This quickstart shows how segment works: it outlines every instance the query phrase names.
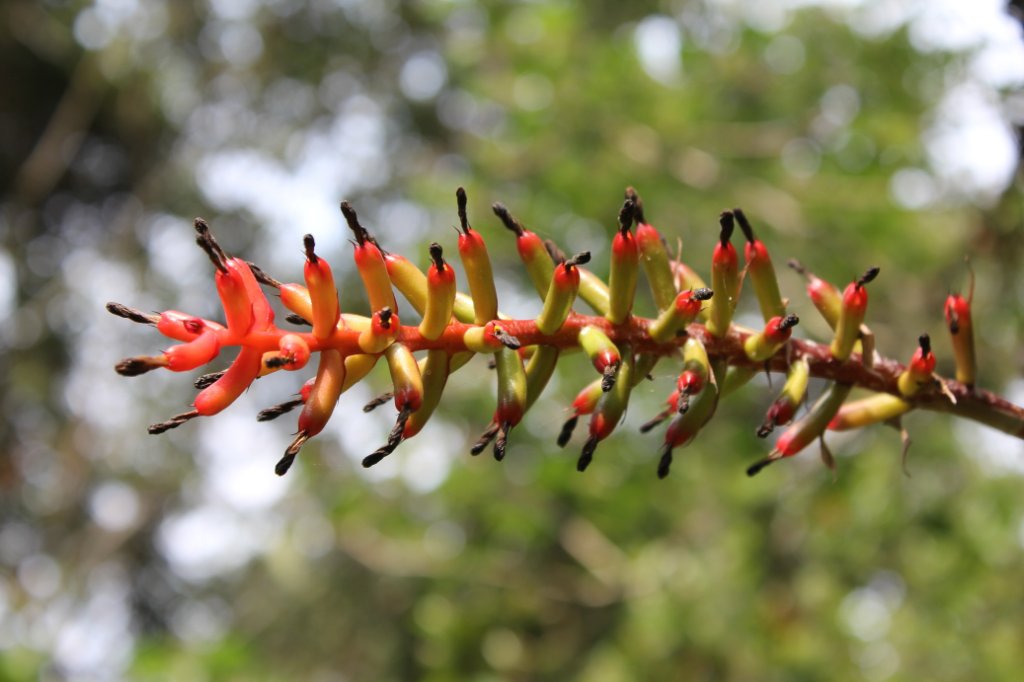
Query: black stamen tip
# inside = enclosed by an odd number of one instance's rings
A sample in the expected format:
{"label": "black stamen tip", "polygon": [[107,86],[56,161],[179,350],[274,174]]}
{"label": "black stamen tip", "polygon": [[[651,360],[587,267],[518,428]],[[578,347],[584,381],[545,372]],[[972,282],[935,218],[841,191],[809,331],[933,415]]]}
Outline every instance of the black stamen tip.
{"label": "black stamen tip", "polygon": [[504,422],[502,425],[494,442],[493,450],[493,454],[496,461],[501,461],[504,459],[506,452],[508,435],[512,427],[508,422]]}
{"label": "black stamen tip", "polygon": [[592,460],[594,451],[595,451],[599,441],[598,436],[591,435],[584,445],[577,463],[577,470],[581,472],[585,471],[588,467]]}
{"label": "black stamen tip", "polygon": [[569,441],[577,425],[579,419],[579,415],[575,415],[563,423],[561,430],[556,441],[559,447],[565,447]]}
{"label": "black stamen tip", "polygon": [[625,198],[632,201],[634,204],[634,216],[637,223],[640,224],[646,223],[643,208],[643,203],[636,190],[632,186],[626,187]]}
{"label": "black stamen tip", "polygon": [[306,234],[303,238],[303,242],[306,256],[310,263],[316,264],[318,261],[315,251],[315,240],[312,234]]}
{"label": "black stamen tip", "polygon": [[201,390],[211,385],[221,378],[224,374],[225,370],[221,371],[205,374],[197,378],[194,382],[194,387],[199,390]]}
{"label": "black stamen tip", "polygon": [[663,447],[660,458],[657,470],[657,475],[659,479],[664,479],[668,476],[673,459],[672,446],[666,443]]}
{"label": "black stamen tip", "polygon": [[930,336],[926,333],[919,336],[919,346],[922,352],[922,356],[928,356],[931,352],[931,347]]}
{"label": "black stamen tip", "polygon": [[429,253],[434,265],[438,272],[443,272],[445,268],[445,263],[443,257],[443,248],[436,242],[432,242],[429,247]]}
{"label": "black stamen tip", "polygon": [[275,471],[276,475],[283,476],[288,472],[295,460],[296,456],[295,454],[286,454],[275,464]]}
{"label": "black stamen tip", "polygon": [[511,215],[506,207],[501,202],[495,202],[492,206],[492,210],[497,217],[501,220],[505,228],[513,232],[518,236],[522,236],[524,231],[522,225]]}
{"label": "black stamen tip", "polygon": [[113,302],[108,302],[105,307],[107,311],[114,315],[137,323],[154,325],[159,322],[160,316],[153,314],[147,314],[119,303]]}
{"label": "black stamen tip", "polygon": [[381,326],[385,329],[390,329],[393,312],[389,306],[388,306],[381,309],[378,314]]}
{"label": "black stamen tip", "polygon": [[730,211],[723,211],[720,215],[719,221],[720,223],[720,242],[723,247],[729,243],[734,229],[734,214]]}
{"label": "black stamen tip", "polygon": [[756,242],[756,238],[753,232],[752,226],[742,210],[739,208],[734,208],[732,212],[738,222],[746,240],[750,243]]}
{"label": "black stamen tip", "polygon": [[133,357],[124,359],[115,365],[115,371],[120,375],[129,377],[138,376],[158,368],[162,365],[154,363],[152,359],[147,357]]}
{"label": "black stamen tip", "polygon": [[601,386],[602,392],[606,393],[612,390],[616,382],[619,370],[621,366],[621,362],[617,362],[609,364],[605,367],[602,373],[602,381]]}
{"label": "black stamen tip", "polygon": [[587,250],[582,252],[578,253],[571,258],[564,261],[564,266],[567,271],[573,266],[582,265],[588,263],[591,259],[591,253]]}
{"label": "black stamen tip", "polygon": [[708,300],[712,298],[714,293],[712,289],[704,287],[706,288],[699,288],[692,292],[692,298],[699,301],[704,301]]}
{"label": "black stamen tip", "polygon": [[467,209],[468,199],[464,188],[460,186],[456,191],[458,214],[462,231],[466,234],[469,234],[471,227],[468,222]]}
{"label": "black stamen tip", "polygon": [[312,326],[310,322],[304,318],[299,315],[294,313],[289,313],[285,318],[286,321],[292,324],[300,325],[305,326]]}
{"label": "black stamen tip", "polygon": [[861,287],[875,279],[878,275],[880,271],[880,267],[876,266],[873,266],[866,271],[856,282],[858,287]]}
{"label": "black stamen tip", "polygon": [[776,461],[776,458],[769,456],[753,464],[746,469],[746,473],[749,477],[753,477],[766,467]]}
{"label": "black stamen tip", "polygon": [[779,325],[779,330],[786,330],[791,328],[795,326],[799,323],[799,318],[797,315],[790,313],[785,316],[782,320]]}
{"label": "black stamen tip", "polygon": [[636,212],[636,205],[632,199],[626,199],[618,215],[619,232],[624,234],[629,231],[634,221]]}

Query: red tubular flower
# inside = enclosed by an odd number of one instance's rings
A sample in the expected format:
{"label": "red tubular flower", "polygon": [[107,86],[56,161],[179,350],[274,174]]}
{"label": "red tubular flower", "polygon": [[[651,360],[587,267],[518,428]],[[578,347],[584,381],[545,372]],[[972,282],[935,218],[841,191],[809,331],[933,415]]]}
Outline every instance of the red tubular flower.
{"label": "red tubular flower", "polygon": [[215,382],[197,395],[194,402],[194,406],[199,415],[208,416],[218,413],[235,401],[251,384],[259,374],[262,364],[262,353],[255,348],[244,346],[227,371]]}
{"label": "red tubular flower", "polygon": [[219,354],[220,346],[217,331],[210,329],[206,329],[193,340],[167,349],[164,353],[167,368],[173,371],[188,371],[209,363]]}

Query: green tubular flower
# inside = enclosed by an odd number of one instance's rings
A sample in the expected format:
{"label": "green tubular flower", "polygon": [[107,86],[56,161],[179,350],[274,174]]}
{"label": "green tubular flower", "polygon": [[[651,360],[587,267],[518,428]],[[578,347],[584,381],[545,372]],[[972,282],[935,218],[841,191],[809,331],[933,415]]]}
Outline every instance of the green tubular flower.
{"label": "green tubular flower", "polygon": [[626,197],[632,200],[635,206],[635,213],[637,225],[636,238],[640,256],[640,262],[650,287],[655,304],[659,311],[667,310],[675,299],[677,291],[668,253],[663,239],[659,232],[645,220],[642,202],[634,188],[630,187],[626,191]]}
{"label": "green tubular flower", "polygon": [[849,394],[853,386],[846,384],[833,383],[815,403],[810,411],[793,424],[780,436],[773,449],[767,457],[747,468],[747,476],[754,476],[765,467],[779,459],[795,455],[823,434]]}
{"label": "green tubular flower", "polygon": [[675,448],[685,447],[693,441],[703,427],[713,416],[718,400],[717,390],[713,383],[708,382],[691,398],[688,409],[681,414],[677,414],[670,423],[665,435],[665,439],[660,454],[657,475],[661,480],[668,476],[673,459],[673,452]]}
{"label": "green tubular flower", "polygon": [[747,218],[741,209],[735,208],[733,213],[741,228],[747,241],[745,248],[746,274],[750,277],[763,317],[766,322],[774,317],[782,317],[786,315],[786,308],[780,292],[776,273],[765,244],[754,236],[752,227]]}
{"label": "green tubular flower", "polygon": [[470,227],[467,214],[467,197],[464,189],[460,186],[456,192],[461,231],[458,238],[458,249],[465,271],[474,307],[474,323],[480,325],[498,317],[498,302],[491,263],[485,243],[481,235]]}
{"label": "green tubular flower", "polygon": [[829,430],[841,431],[855,429],[896,418],[909,411],[912,406],[901,398],[888,394],[881,393],[844,404],[830,421],[828,425]]}
{"label": "green tubular flower", "polygon": [[775,426],[779,426],[789,423],[795,416],[797,408],[805,400],[810,373],[810,369],[807,360],[801,357],[793,361],[789,368],[786,381],[777,397],[768,410],[764,421],[757,432],[758,437],[764,438],[772,432]]}
{"label": "green tubular flower", "polygon": [[583,252],[560,264],[555,267],[541,313],[536,319],[537,328],[542,334],[549,335],[556,333],[562,326],[570,313],[578,292],[580,284],[580,272],[577,266],[590,260],[590,252]]}
{"label": "green tubular flower", "polygon": [[516,246],[521,259],[525,266],[529,277],[541,299],[545,297],[554,268],[554,263],[548,252],[543,240],[536,234],[524,228],[521,223],[512,216],[504,205],[500,203],[493,203],[492,208],[493,212],[502,222],[504,226],[516,235]]}
{"label": "green tubular flower", "polygon": [[531,407],[543,391],[550,379],[556,366],[560,353],[557,348],[550,346],[539,346],[527,363],[525,371],[526,375],[526,401],[524,411]]}
{"label": "green tubular flower", "polygon": [[744,349],[748,358],[755,362],[762,362],[768,360],[785,345],[792,333],[792,328],[799,323],[799,319],[794,313],[783,316],[770,317],[762,331],[748,336],[744,343]]}
{"label": "green tubular flower", "polygon": [[711,302],[707,324],[708,332],[717,337],[722,337],[728,332],[739,294],[740,282],[737,251],[730,241],[734,226],[733,212],[727,211],[720,214],[720,233],[719,240],[714,249],[712,260],[712,290],[716,293]]}
{"label": "green tubular flower", "polygon": [[422,430],[439,403],[450,372],[449,365],[449,354],[445,351],[440,349],[428,350],[424,363],[420,369],[423,388],[421,403],[419,409],[412,413],[406,422],[402,436],[405,439],[411,438]]}
{"label": "green tubular flower", "polygon": [[442,249],[439,244],[433,242],[430,246],[430,252],[433,263],[427,273],[427,292],[426,305],[419,328],[420,333],[424,338],[432,340],[438,338],[447,327],[452,317],[456,291],[454,270],[444,261]]}
{"label": "green tubular flower", "polygon": [[612,241],[611,260],[608,288],[609,292],[609,309],[606,317],[613,324],[621,324],[630,316],[635,296],[639,267],[639,251],[636,239],[631,230],[634,216],[635,204],[627,198],[619,214],[619,229]]}
{"label": "green tubular flower", "polygon": [[635,368],[632,350],[627,348],[623,354],[623,360],[618,379],[612,389],[603,393],[589,423],[589,437],[584,445],[577,463],[577,470],[582,472],[589,466],[598,443],[608,437],[615,429],[625,413],[633,385],[633,375]]}
{"label": "green tubular flower", "polygon": [[494,448],[494,458],[499,461],[504,458],[508,432],[521,421],[526,409],[528,390],[528,381],[518,350],[504,348],[496,354],[498,404],[492,420],[498,427]]}
{"label": "green tubular flower", "polygon": [[662,311],[658,317],[651,324],[648,329],[653,340],[659,343],[667,343],[684,331],[688,325],[696,319],[704,307],[703,303],[713,297],[713,290],[706,288],[683,291],[676,296],[672,304]]}
{"label": "green tubular flower", "polygon": [[868,301],[868,297],[865,285],[876,278],[880,268],[874,267],[868,270],[860,278],[848,285],[843,294],[841,308],[832,343],[830,347],[831,354],[836,360],[843,361],[848,359],[860,334],[860,326],[865,318]]}
{"label": "green tubular flower", "polygon": [[605,377],[603,384],[605,391],[609,390],[614,382],[614,378],[619,369],[622,359],[619,350],[607,335],[599,327],[589,325],[582,328],[577,338],[581,347],[592,363],[595,369]]}
{"label": "green tubular flower", "polygon": [[807,279],[806,291],[813,304],[833,331],[837,326],[842,306],[842,295],[834,285],[818,277],[807,269],[796,259],[788,260],[788,266]]}

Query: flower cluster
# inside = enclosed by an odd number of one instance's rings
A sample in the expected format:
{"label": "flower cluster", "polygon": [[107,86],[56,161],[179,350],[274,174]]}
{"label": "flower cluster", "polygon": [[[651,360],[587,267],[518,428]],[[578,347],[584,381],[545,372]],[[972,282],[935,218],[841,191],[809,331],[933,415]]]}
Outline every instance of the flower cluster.
{"label": "flower cluster", "polygon": [[[663,411],[640,428],[647,432],[667,421],[658,468],[659,478],[668,475],[674,450],[690,444],[714,416],[719,401],[762,371],[785,372],[786,380],[756,433],[762,437],[788,424],[768,456],[748,468],[750,476],[778,459],[794,455],[819,439],[826,463],[833,464],[823,439],[825,432],[893,421],[916,407],[956,413],[1018,435],[1024,434],[1022,409],[973,386],[975,369],[969,296],[950,295],[944,311],[955,351],[956,381],[937,376],[929,337],[925,334],[907,367],[878,356],[865,320],[869,284],[880,272],[872,267],[841,291],[794,261],[789,265],[806,276],[809,299],[835,332],[829,345],[790,338],[799,318],[788,311],[767,249],[740,208],[721,213],[719,238],[711,257],[710,288],[691,266],[669,255],[661,234],[645,220],[642,201],[632,188],[627,189],[612,243],[607,283],[588,270],[589,252],[566,257],[555,244],[526,229],[502,204],[493,204],[494,215],[513,233],[521,262],[543,304],[536,319],[509,319],[500,312],[490,259],[482,235],[468,224],[466,194],[461,187],[456,193],[460,226],[457,248],[468,282],[468,293],[461,292],[439,243],[429,245],[430,262],[425,272],[407,259],[380,246],[347,201],[340,208],[354,236],[354,260],[372,309],[371,317],[342,313],[330,264],[317,252],[313,235],[305,235],[304,285],[281,283],[256,266],[224,252],[203,219],[195,219],[196,241],[212,262],[225,320],[223,324],[173,310],[150,315],[117,303],[107,304],[111,314],[155,327],[177,343],[158,355],[127,358],[115,366],[118,373],[131,377],[158,368],[187,372],[212,362],[225,347],[240,348],[228,369],[199,377],[192,409],[148,428],[153,435],[225,409],[259,377],[278,371],[301,371],[317,355],[317,373],[303,385],[299,398],[259,412],[261,422],[300,408],[297,434],[276,466],[279,476],[289,469],[303,445],[327,425],[341,394],[364,378],[382,358],[389,368],[393,391],[365,406],[367,411],[392,399],[399,416],[386,442],[362,461],[371,467],[421,430],[440,403],[448,378],[478,354],[490,355],[497,379],[497,401],[491,422],[470,451],[475,455],[492,445],[495,459],[503,459],[510,434],[543,391],[564,351],[581,349],[596,372],[574,399],[557,444],[566,447],[581,416],[590,417],[577,468],[586,470],[598,446],[621,422],[632,392],[660,360],[675,359],[680,373]],[[743,329],[732,321],[743,284],[753,289],[765,324],[761,330]],[[632,314],[641,270],[659,312],[653,320]],[[802,416],[796,417],[812,375],[832,379],[827,389]],[[278,293],[292,329],[278,327],[265,288]],[[401,323],[395,289],[411,304],[419,324]],[[731,237],[737,224],[746,239],[743,269]],[[872,389],[876,393],[856,401],[846,401],[854,385]],[[592,316],[575,312],[577,298],[593,310]]]}

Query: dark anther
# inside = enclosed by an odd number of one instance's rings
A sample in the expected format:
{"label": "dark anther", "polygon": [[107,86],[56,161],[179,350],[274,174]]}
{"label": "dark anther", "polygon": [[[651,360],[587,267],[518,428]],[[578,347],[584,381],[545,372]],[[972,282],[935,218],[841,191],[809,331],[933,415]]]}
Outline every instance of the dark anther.
{"label": "dark anther", "polygon": [[513,426],[509,422],[503,422],[494,442],[493,454],[496,461],[501,461],[504,459],[506,452],[508,434]]}
{"label": "dark anther", "polygon": [[553,240],[547,239],[543,243],[549,256],[554,263],[563,263],[566,259],[564,252],[557,246]]}
{"label": "dark anther", "polygon": [[580,472],[584,472],[591,462],[599,440],[597,436],[591,435],[585,443],[584,445],[577,463],[577,470]]}
{"label": "dark anther", "polygon": [[669,415],[669,411],[665,410],[660,413],[650,420],[639,427],[639,431],[642,433],[646,433],[652,430],[667,419]]}
{"label": "dark anther", "polygon": [[303,242],[306,256],[309,262],[315,265],[318,261],[315,251],[315,240],[312,234],[306,234],[303,238]]}
{"label": "dark anther", "polygon": [[794,258],[787,261],[788,266],[799,274],[803,275],[807,275],[807,270],[799,260]]}
{"label": "dark anther", "polygon": [[636,209],[636,204],[630,199],[626,199],[623,204],[618,216],[619,228],[620,233],[625,233],[629,231],[634,221]]}
{"label": "dark anther", "polygon": [[497,435],[500,427],[495,423],[491,423],[487,428],[473,445],[470,450],[471,455],[475,456],[480,454],[491,442]]}
{"label": "dark anther", "polygon": [[669,473],[673,457],[672,453],[673,449],[671,445],[666,442],[662,449],[657,471],[657,475],[659,479],[663,479],[667,477]]}
{"label": "dark anther", "polygon": [[275,288],[280,288],[282,283],[269,275],[254,263],[247,261],[247,264],[258,282],[267,286]]}
{"label": "dark anther", "polygon": [[524,230],[521,224],[511,215],[506,207],[499,202],[495,202],[492,206],[492,210],[497,217],[501,220],[506,229],[513,231],[518,236],[522,236]]}
{"label": "dark anther", "polygon": [[720,223],[720,242],[723,247],[729,243],[734,229],[734,214],[730,211],[723,211],[720,215],[719,221]]}
{"label": "dark anther", "polygon": [[643,203],[636,190],[632,186],[626,187],[625,198],[632,201],[634,205],[634,213],[635,219],[638,224],[641,224],[646,222],[643,211]]}
{"label": "dark anther", "polygon": [[517,350],[521,347],[521,343],[518,338],[508,333],[500,327],[495,326],[493,333],[495,337],[502,345],[511,350]]}
{"label": "dark anther", "polygon": [[154,424],[148,427],[148,433],[152,435],[158,435],[183,424],[187,421],[200,415],[196,410],[188,412],[179,414],[164,422]]}
{"label": "dark anther", "polygon": [[767,420],[757,429],[756,434],[758,438],[765,438],[769,435],[774,431],[774,425],[771,420]]}
{"label": "dark anther", "polygon": [[753,232],[752,226],[742,210],[739,208],[734,208],[732,212],[739,223],[741,229],[747,241],[753,243],[756,239]]}
{"label": "dark anther", "polygon": [[589,251],[582,251],[564,262],[564,266],[566,270],[573,266],[582,265],[588,263],[591,259],[591,255]]}
{"label": "dark anther", "polygon": [[790,313],[785,316],[779,325],[779,330],[786,330],[791,328],[795,326],[799,323],[799,318],[797,315]]}
{"label": "dark anther", "polygon": [[196,242],[206,253],[215,267],[222,273],[227,273],[227,268],[226,264],[227,258],[225,253],[211,233],[208,225],[204,219],[198,217],[194,219],[194,228],[197,233]]}
{"label": "dark anther", "polygon": [[146,314],[136,309],[114,302],[107,302],[106,307],[107,311],[114,315],[137,323],[154,325],[158,323],[159,319],[159,315],[153,314]]}
{"label": "dark anther", "polygon": [[296,400],[287,401],[260,411],[257,415],[256,419],[260,422],[270,421],[303,405],[302,399],[294,399]]}
{"label": "dark anther", "polygon": [[265,366],[269,369],[276,369],[292,363],[295,361],[294,356],[272,356],[264,362]]}
{"label": "dark anther", "polygon": [[859,288],[872,281],[878,276],[880,269],[877,265],[870,268],[858,279],[856,283]]}
{"label": "dark anther", "polygon": [[300,432],[286,450],[282,457],[275,466],[275,472],[278,476],[282,476],[286,474],[294,462],[297,455],[309,437],[305,432]]}
{"label": "dark anther", "polygon": [[681,415],[685,414],[689,409],[690,405],[689,400],[689,393],[681,393],[679,397],[677,409],[677,413]]}
{"label": "dark anther", "polygon": [[135,357],[124,359],[115,365],[115,371],[119,374],[130,377],[137,376],[158,368],[163,365],[154,362],[152,358],[143,356],[141,357]]}
{"label": "dark anther", "polygon": [[385,329],[390,329],[393,313],[390,307],[383,307],[379,312],[379,318],[381,327]]}
{"label": "dark anther", "polygon": [[305,326],[311,326],[311,323],[304,318],[299,315],[294,313],[289,313],[285,318],[286,321],[292,324],[300,325]]}
{"label": "dark anther", "polygon": [[391,392],[387,392],[371,400],[363,406],[363,412],[368,413],[391,400],[395,395]]}
{"label": "dark anther", "polygon": [[429,253],[438,272],[443,272],[446,265],[443,258],[443,249],[438,243],[434,242],[429,245]]}
{"label": "dark anther", "polygon": [[356,212],[347,200],[341,202],[340,208],[349,228],[353,233],[360,247],[368,241],[375,244],[375,242],[368,232],[360,223]]}
{"label": "dark anther", "polygon": [[223,376],[226,370],[205,374],[197,378],[194,382],[194,387],[199,390],[201,390],[213,384]]}
{"label": "dark anther", "polygon": [[467,208],[468,199],[464,188],[460,186],[456,191],[458,214],[462,231],[466,234],[469,234],[471,228],[468,221]]}
{"label": "dark anther", "polygon": [[927,356],[931,353],[930,336],[926,333],[919,336],[919,345],[923,356]]}
{"label": "dark anther", "polygon": [[409,417],[413,412],[407,404],[400,411],[395,424],[390,432],[386,443],[375,451],[362,460],[362,467],[368,468],[376,464],[392,453],[402,441],[405,427]]}
{"label": "dark anther", "polygon": [[746,472],[749,477],[753,477],[766,467],[778,459],[778,456],[774,456],[770,454],[770,455],[755,463],[747,468]]}
{"label": "dark anther", "polygon": [[577,425],[579,419],[579,415],[574,415],[563,423],[561,430],[556,441],[559,447],[565,447],[569,441]]}
{"label": "dark anther", "polygon": [[955,310],[951,310],[949,317],[949,329],[950,333],[956,335],[960,331],[959,316]]}
{"label": "dark anther", "polygon": [[699,301],[704,301],[708,300],[712,298],[714,292],[709,288],[698,288],[692,292],[692,298]]}
{"label": "dark anther", "polygon": [[621,366],[621,362],[614,362],[606,366],[603,370],[601,388],[603,392],[607,393],[613,388],[616,382],[619,370]]}

